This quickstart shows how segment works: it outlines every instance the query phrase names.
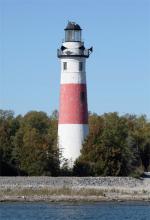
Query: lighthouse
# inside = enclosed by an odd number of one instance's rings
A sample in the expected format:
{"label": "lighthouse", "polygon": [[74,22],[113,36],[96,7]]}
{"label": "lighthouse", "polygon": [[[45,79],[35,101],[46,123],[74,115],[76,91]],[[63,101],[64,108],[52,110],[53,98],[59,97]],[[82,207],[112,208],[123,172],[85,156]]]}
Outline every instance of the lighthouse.
{"label": "lighthouse", "polygon": [[60,96],[59,116],[58,125],[58,145],[64,159],[67,159],[69,167],[73,167],[74,161],[80,156],[80,152],[84,140],[87,136],[89,132],[88,121],[87,91],[86,80],[86,60],[89,56],[92,51],[92,48],[86,49],[82,40],[82,30],[80,26],[74,22],[68,22],[68,23],[65,29],[65,39],[57,53],[58,58],[60,58],[61,66],[61,73]]}

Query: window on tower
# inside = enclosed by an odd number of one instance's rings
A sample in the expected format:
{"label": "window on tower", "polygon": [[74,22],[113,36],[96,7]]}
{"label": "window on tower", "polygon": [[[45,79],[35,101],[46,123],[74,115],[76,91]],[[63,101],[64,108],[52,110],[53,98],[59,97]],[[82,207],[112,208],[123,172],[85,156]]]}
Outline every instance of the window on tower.
{"label": "window on tower", "polygon": [[63,70],[67,70],[67,62],[63,62]]}
{"label": "window on tower", "polygon": [[82,104],[83,103],[85,102],[85,97],[86,99],[85,94],[85,92],[83,90],[80,94],[80,99]]}
{"label": "window on tower", "polygon": [[79,71],[82,71],[83,69],[83,62],[79,62]]}

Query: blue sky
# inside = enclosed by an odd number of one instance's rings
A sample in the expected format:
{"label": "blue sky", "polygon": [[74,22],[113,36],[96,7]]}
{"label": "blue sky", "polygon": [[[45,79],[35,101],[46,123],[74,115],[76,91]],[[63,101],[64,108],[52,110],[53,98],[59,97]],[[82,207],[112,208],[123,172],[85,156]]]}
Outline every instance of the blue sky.
{"label": "blue sky", "polygon": [[46,111],[49,115],[54,109],[58,109],[59,102],[60,64],[56,54],[57,47],[60,47],[64,34],[64,29],[68,20],[78,22],[83,30],[83,38],[87,47],[93,46],[94,52],[87,61],[88,106],[90,111],[100,114],[116,111],[122,115],[126,113],[137,114],[145,114],[150,118],[150,0],[49,0],[0,0],[0,81],[0,108],[14,110],[16,114],[24,114],[31,110]]}

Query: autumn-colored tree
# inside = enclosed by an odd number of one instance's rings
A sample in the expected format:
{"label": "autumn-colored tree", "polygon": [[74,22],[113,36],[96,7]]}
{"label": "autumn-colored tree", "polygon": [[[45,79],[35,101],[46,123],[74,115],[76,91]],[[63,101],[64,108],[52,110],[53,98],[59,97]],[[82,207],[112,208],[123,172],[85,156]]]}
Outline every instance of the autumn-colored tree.
{"label": "autumn-colored tree", "polygon": [[43,112],[39,112],[33,111],[35,112],[30,112],[25,115],[22,121],[20,128],[16,134],[16,136],[14,140],[15,149],[14,150],[14,154],[16,159],[16,163],[19,167],[19,169],[28,175],[56,175],[58,174],[59,166],[59,162],[58,151],[56,143],[56,138],[54,122]]}
{"label": "autumn-colored tree", "polygon": [[[80,173],[76,175],[81,175],[81,169],[82,171],[82,175],[90,175],[92,171],[93,175],[114,176],[122,176],[133,175],[136,171],[141,165],[142,157],[143,159],[143,163],[147,163],[147,167],[149,166],[149,162],[150,156],[148,153],[150,148],[149,147],[150,142],[148,137],[149,131],[147,127],[148,133],[145,129],[141,131],[141,135],[140,136],[139,132],[136,138],[135,134],[137,131],[137,122],[138,120],[135,115],[134,117],[120,116],[116,113],[110,113],[100,116],[93,114],[89,116],[90,133],[83,146],[80,158],[75,162],[74,170]],[[141,140],[139,148],[135,143],[137,142],[137,137]],[[148,127],[149,123],[145,121]],[[142,126],[142,122],[140,122],[140,126]],[[139,137],[142,135],[143,139]],[[144,151],[143,156],[141,155]],[[89,169],[89,173],[87,172]]]}
{"label": "autumn-colored tree", "polygon": [[132,135],[133,144],[132,144],[134,148],[136,148],[139,153],[139,157],[141,161],[144,171],[148,171],[150,167],[150,122],[147,121],[146,116],[142,116],[138,118],[137,117],[134,121],[134,125],[132,131],[130,131],[131,137]]}
{"label": "autumn-colored tree", "polygon": [[11,175],[11,173],[16,174],[15,168],[12,159],[12,152],[14,147],[13,142],[16,132],[19,128],[19,117],[14,118],[14,114],[12,111],[8,111],[0,110],[0,175]]}

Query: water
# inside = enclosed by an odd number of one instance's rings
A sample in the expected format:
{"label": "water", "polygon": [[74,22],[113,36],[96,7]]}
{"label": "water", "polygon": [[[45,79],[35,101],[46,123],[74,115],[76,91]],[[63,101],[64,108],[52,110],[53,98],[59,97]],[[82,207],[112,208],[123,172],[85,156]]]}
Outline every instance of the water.
{"label": "water", "polygon": [[100,220],[125,220],[123,219],[130,220],[150,220],[150,203],[141,203],[0,203],[0,220],[39,220],[37,219],[44,220]]}

